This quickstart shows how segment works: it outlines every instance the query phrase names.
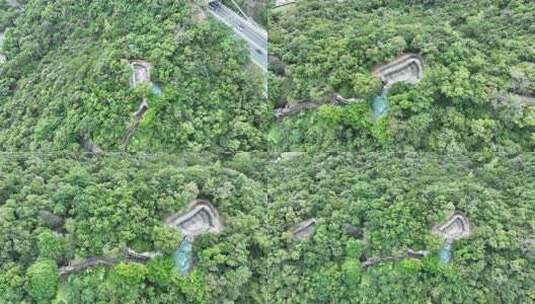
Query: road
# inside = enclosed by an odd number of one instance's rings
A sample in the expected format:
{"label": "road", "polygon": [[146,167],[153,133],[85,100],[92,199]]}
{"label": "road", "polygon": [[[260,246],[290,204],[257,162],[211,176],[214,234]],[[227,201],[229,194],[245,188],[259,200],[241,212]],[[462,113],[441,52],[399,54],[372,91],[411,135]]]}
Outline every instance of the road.
{"label": "road", "polygon": [[235,34],[246,41],[250,50],[252,62],[259,66],[264,72],[267,72],[267,31],[262,28],[253,22],[247,20],[236,13],[224,5],[217,1],[212,1],[208,6],[208,10],[210,14],[223,23],[234,30]]}

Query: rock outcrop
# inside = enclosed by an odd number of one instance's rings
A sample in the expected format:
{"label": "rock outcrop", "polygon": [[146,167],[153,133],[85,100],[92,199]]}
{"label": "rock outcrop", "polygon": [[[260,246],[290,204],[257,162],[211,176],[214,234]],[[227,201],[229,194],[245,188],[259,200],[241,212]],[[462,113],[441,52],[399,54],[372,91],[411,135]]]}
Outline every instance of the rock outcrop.
{"label": "rock outcrop", "polygon": [[63,218],[49,211],[45,210],[40,210],[38,213],[38,217],[41,223],[42,224],[47,227],[51,229],[58,229],[62,227],[64,222]]}
{"label": "rock outcrop", "polygon": [[522,251],[527,255],[533,259],[535,259],[535,234],[529,238],[523,241],[522,244]]}
{"label": "rock outcrop", "polygon": [[353,226],[353,225],[348,224],[344,224],[343,226],[344,230],[345,233],[350,235],[354,238],[359,239],[363,237],[364,232],[362,228]]}
{"label": "rock outcrop", "polygon": [[296,0],[276,0],[275,3],[275,7],[283,6],[286,5],[291,4],[296,2]]}
{"label": "rock outcrop", "polygon": [[100,147],[90,139],[88,138],[86,138],[82,140],[81,145],[84,150],[89,153],[96,154],[104,153],[103,152],[101,148],[100,150]]}
{"label": "rock outcrop", "polygon": [[313,234],[315,230],[316,220],[313,218],[304,221],[296,225],[292,230],[293,239],[297,240],[301,240],[309,238]]}

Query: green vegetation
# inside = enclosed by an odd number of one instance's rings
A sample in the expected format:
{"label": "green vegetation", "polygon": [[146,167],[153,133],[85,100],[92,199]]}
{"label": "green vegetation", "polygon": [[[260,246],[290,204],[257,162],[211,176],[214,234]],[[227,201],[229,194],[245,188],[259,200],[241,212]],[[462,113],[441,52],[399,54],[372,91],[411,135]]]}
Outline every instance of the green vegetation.
{"label": "green vegetation", "polygon": [[58,269],[55,261],[48,259],[39,259],[28,268],[26,276],[27,276],[28,284],[27,292],[36,303],[47,303],[55,296],[58,279]]}
{"label": "green vegetation", "polygon": [[[268,106],[262,94],[263,82],[259,73],[249,62],[249,54],[244,43],[235,37],[230,29],[210,18],[204,20],[199,6],[185,0],[177,1],[86,1],[82,3],[69,1],[56,2],[31,0],[20,9],[8,8],[4,1],[0,1],[0,31],[6,30],[3,52],[7,55],[8,62],[0,67],[0,151],[77,151],[83,140],[90,139],[105,151],[117,151],[125,129],[132,125],[133,115],[144,97],[149,97],[149,109],[139,125],[128,147],[128,151],[200,151],[205,149],[231,151],[264,149],[262,131],[270,114]],[[151,79],[163,89],[161,97],[151,95],[145,86],[130,90],[127,83],[132,76],[129,60],[144,59],[152,64]]]}
{"label": "green vegetation", "polygon": [[[431,154],[318,154],[285,153],[281,154],[241,154],[226,157],[185,155],[181,156],[117,156],[85,157],[65,155],[33,156],[1,156],[0,161],[0,297],[1,303],[47,303],[52,299],[58,303],[224,303],[414,303],[435,302],[528,303],[534,301],[535,267],[534,248],[524,245],[535,232],[535,158],[533,154],[517,155],[475,154],[468,156],[439,156]],[[201,235],[193,243],[197,263],[189,274],[182,276],[173,264],[170,250],[179,246],[180,235],[163,227],[165,215],[184,210],[196,197],[210,200],[224,219],[223,233]],[[110,268],[98,267],[58,278],[58,268],[90,256],[118,257],[127,246],[140,250],[168,250],[164,256],[153,258],[145,263],[120,263]],[[437,260],[442,241],[430,229],[448,217],[454,211],[463,212],[471,221],[473,236],[454,242],[451,262],[444,265]],[[362,262],[372,258],[404,255],[408,249],[429,251],[430,255],[421,259],[404,259],[363,267]],[[294,240],[291,232],[295,225],[310,218],[316,218],[315,231],[309,238]]]}
{"label": "green vegetation", "polygon": [[[521,106],[510,94],[535,97],[535,54],[531,42],[535,36],[535,4],[531,1],[465,0],[452,3],[441,1],[333,1],[303,0],[272,12],[267,25],[265,8],[268,2],[245,0],[236,1],[244,10],[269,28],[271,65],[269,80],[269,104],[263,95],[263,81],[259,71],[250,63],[246,46],[226,27],[203,13],[204,1],[139,1],[134,4],[110,0],[80,4],[62,0],[61,5],[40,0],[33,0],[16,9],[0,2],[0,30],[5,31],[3,50],[8,60],[0,69],[0,151],[77,151],[90,141],[105,151],[117,151],[123,148],[120,143],[127,129],[136,126],[125,150],[134,152],[221,151],[436,151],[447,152],[486,151],[532,151],[535,147],[534,107]],[[371,102],[380,93],[382,84],[372,73],[373,69],[407,53],[416,53],[424,59],[424,79],[416,85],[397,84],[388,90],[388,115],[373,119]],[[152,94],[147,86],[127,87],[132,71],[128,62],[143,59],[152,65],[151,80],[163,89],[161,95]],[[274,119],[271,109],[302,101],[325,104],[296,116]],[[150,108],[138,124],[132,115],[145,97]],[[336,93],[350,101],[343,105],[331,103]]]}
{"label": "green vegetation", "polygon": [[[527,0],[482,0],[444,1],[358,0],[350,1],[300,0],[280,11],[273,11],[269,26],[270,53],[273,73],[270,80],[270,98],[275,105],[293,104],[302,101],[327,102],[333,92],[358,100],[345,107],[326,105],[320,110],[285,119],[272,127],[269,138],[274,150],[285,151],[305,150],[314,151],[336,150],[351,151],[441,151],[448,152],[481,151],[532,151],[535,147],[535,109],[523,108],[504,97],[510,93],[535,97],[535,50],[532,45],[535,38],[535,2]],[[378,121],[372,119],[371,103],[374,96],[379,95],[380,82],[372,73],[373,68],[387,63],[404,53],[415,53],[423,56],[425,65],[424,79],[415,86],[397,84],[388,92],[389,114]]]}
{"label": "green vegetation", "polygon": [[[0,31],[6,35],[0,50],[8,60],[0,65],[0,304],[196,303],[535,303],[535,154],[523,153],[535,149],[535,108],[520,104],[535,103],[535,2],[527,0],[351,0],[300,0],[266,14],[271,0],[222,0],[231,7],[234,1],[270,31],[269,98],[265,97],[264,77],[251,62],[248,46],[228,28],[207,15],[205,0],[81,0],[19,0],[21,7],[12,7],[0,0]],[[413,74],[414,84],[382,82],[372,71],[397,58],[414,61],[413,70],[420,71],[423,58],[425,75]],[[132,61],[150,67],[150,83],[141,81],[132,88]],[[455,214],[467,233],[458,238],[447,219]]]}

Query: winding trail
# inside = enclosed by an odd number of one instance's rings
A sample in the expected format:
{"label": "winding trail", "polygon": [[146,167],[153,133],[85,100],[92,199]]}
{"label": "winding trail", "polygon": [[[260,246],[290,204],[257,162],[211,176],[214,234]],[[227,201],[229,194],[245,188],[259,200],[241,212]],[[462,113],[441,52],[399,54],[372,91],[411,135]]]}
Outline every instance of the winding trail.
{"label": "winding trail", "polygon": [[333,92],[330,96],[330,101],[323,103],[321,102],[303,101],[293,104],[287,104],[285,107],[273,109],[273,113],[276,119],[278,119],[290,116],[296,115],[303,111],[315,109],[323,105],[328,105],[328,104],[341,106],[345,106],[351,103],[359,102],[358,98],[347,98],[342,97],[339,93]]}
{"label": "winding trail", "polygon": [[417,259],[421,259],[426,256],[430,254],[429,253],[428,251],[414,251],[410,249],[408,249],[407,253],[403,255],[395,256],[391,256],[376,258],[371,258],[366,260],[361,264],[364,268],[368,267],[382,263],[392,261],[398,261],[409,258]]}
{"label": "winding trail", "polygon": [[127,248],[124,253],[122,257],[90,257],[85,259],[81,261],[70,262],[69,265],[60,267],[59,271],[59,275],[62,279],[74,273],[83,271],[87,269],[95,267],[102,266],[112,267],[122,262],[128,262],[143,263],[154,257],[163,255],[159,252],[148,252],[138,253],[131,249],[132,248]]}

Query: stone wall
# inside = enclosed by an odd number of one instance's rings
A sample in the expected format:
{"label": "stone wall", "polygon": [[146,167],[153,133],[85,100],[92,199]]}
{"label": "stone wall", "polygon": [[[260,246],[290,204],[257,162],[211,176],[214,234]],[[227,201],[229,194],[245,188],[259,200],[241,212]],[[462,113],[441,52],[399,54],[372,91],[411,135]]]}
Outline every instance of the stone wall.
{"label": "stone wall", "polygon": [[184,236],[195,237],[204,233],[218,233],[222,231],[223,227],[219,214],[213,205],[209,202],[205,200],[196,200],[190,204],[190,210],[185,213],[179,213],[169,216],[165,221],[168,226],[180,231]]}
{"label": "stone wall", "polygon": [[471,231],[470,224],[467,217],[460,213],[455,213],[443,223],[437,225],[433,228],[433,232],[438,235],[442,237],[448,244],[456,240],[469,237],[471,235]]}
{"label": "stone wall", "polygon": [[412,84],[418,83],[423,77],[424,68],[423,59],[419,55],[413,54],[406,54],[387,64],[379,67],[373,70],[373,73],[382,80],[386,87],[389,87],[398,82],[406,82]]}
{"label": "stone wall", "polygon": [[316,220],[313,218],[304,221],[295,226],[292,231],[293,237],[295,239],[299,240],[309,238],[313,234],[315,230]]}

